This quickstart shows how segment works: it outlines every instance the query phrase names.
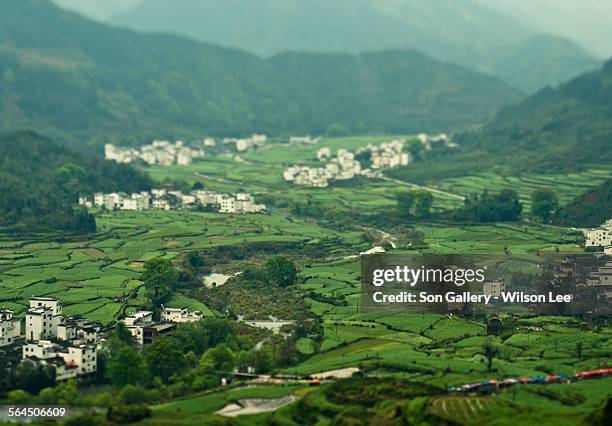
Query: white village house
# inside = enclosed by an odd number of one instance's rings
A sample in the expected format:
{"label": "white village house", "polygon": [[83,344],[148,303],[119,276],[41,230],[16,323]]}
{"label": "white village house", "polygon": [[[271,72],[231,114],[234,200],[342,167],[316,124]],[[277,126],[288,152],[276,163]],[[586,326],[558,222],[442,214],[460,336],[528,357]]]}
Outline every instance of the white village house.
{"label": "white village house", "polygon": [[96,193],[92,198],[85,196],[79,196],[79,205],[86,207],[102,207],[108,210],[122,210],[139,211],[152,209],[171,210],[191,209],[199,206],[210,206],[217,209],[221,213],[234,213],[243,214],[264,212],[267,207],[263,204],[257,204],[253,196],[247,193],[226,194],[203,190],[194,190],[187,194],[177,191],[162,189],[151,189],[153,190],[130,194],[122,193]]}

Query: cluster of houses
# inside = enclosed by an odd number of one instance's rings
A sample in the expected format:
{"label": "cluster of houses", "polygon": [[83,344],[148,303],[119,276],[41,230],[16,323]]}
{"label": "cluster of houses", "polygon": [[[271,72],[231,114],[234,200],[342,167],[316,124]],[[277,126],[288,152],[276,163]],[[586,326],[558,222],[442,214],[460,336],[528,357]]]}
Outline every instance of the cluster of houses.
{"label": "cluster of houses", "polygon": [[604,224],[597,228],[591,229],[585,231],[585,247],[590,248],[598,248],[602,250],[607,254],[612,254],[612,219],[608,219]]}
{"label": "cluster of houses", "polygon": [[416,136],[417,140],[422,143],[425,150],[431,150],[437,145],[443,145],[448,147],[455,148],[459,146],[455,143],[453,143],[448,135],[443,133],[436,135],[429,135],[422,133]]}
{"label": "cluster of houses", "polygon": [[261,146],[266,145],[268,141],[268,137],[264,134],[254,134],[248,138],[224,138],[222,141],[223,146],[230,147],[230,149],[237,152],[241,152],[248,151]]}
{"label": "cluster of houses", "polygon": [[324,167],[315,167],[295,165],[289,167],[284,170],[283,175],[284,180],[291,182],[297,185],[303,185],[315,187],[327,187],[330,180],[346,180],[351,179],[362,172],[360,162],[354,159],[354,154],[344,149],[338,150],[336,157],[329,159],[330,153],[329,148],[321,148],[317,154],[319,161],[326,163]]}
{"label": "cluster of houses", "polygon": [[226,194],[207,190],[194,190],[187,194],[177,191],[162,189],[154,189],[131,194],[121,193],[96,193],[93,197],[79,196],[79,205],[89,208],[94,206],[111,210],[129,210],[136,211],[154,209],[168,210],[193,209],[199,206],[208,207],[222,213],[259,213],[266,209],[265,204],[257,204],[251,194],[247,193]]}
{"label": "cluster of houses", "polygon": [[295,184],[316,187],[327,187],[330,181],[352,179],[359,174],[368,177],[376,177],[378,172],[401,165],[408,165],[410,161],[410,154],[403,151],[405,140],[394,140],[379,145],[371,144],[359,149],[353,153],[345,149],[339,149],[334,158],[329,147],[320,148],[317,152],[317,159],[323,165],[314,167],[308,166],[293,165],[285,169],[283,173],[284,180]]}
{"label": "cluster of houses", "polygon": [[139,311],[128,315],[125,319],[121,320],[140,346],[152,343],[159,338],[167,335],[176,329],[178,323],[199,321],[202,317],[202,313],[199,311],[190,312],[185,308],[164,308],[161,314],[160,321],[153,321],[153,312],[149,311]]}
{"label": "cluster of houses", "polygon": [[230,152],[244,152],[266,144],[268,140],[268,136],[261,134],[254,134],[249,138],[224,138],[219,145],[213,138],[208,137],[202,140],[192,141],[188,143],[178,140],[173,143],[166,140],[154,140],[151,144],[143,145],[139,147],[120,147],[110,144],[105,144],[105,159],[123,163],[143,162],[149,165],[169,166],[174,165],[185,166],[191,164],[194,159],[202,158],[211,153]]}
{"label": "cluster of houses", "polygon": [[[407,139],[397,139],[377,145],[373,143],[358,149],[353,153],[345,149],[338,149],[337,154],[334,158],[329,147],[320,148],[317,153],[317,159],[322,164],[318,166],[298,165],[293,165],[286,168],[283,173],[284,180],[299,185],[318,187],[327,187],[330,181],[339,180],[348,180],[360,175],[370,178],[375,178],[380,176],[382,170],[389,169],[410,164],[412,160],[412,154],[406,149]],[[431,136],[423,133],[416,136],[415,140],[421,143],[421,151],[429,151],[439,146],[450,147],[457,147],[446,134],[442,134]],[[301,138],[291,137],[290,141],[307,140],[311,143],[319,142],[319,138]]]}
{"label": "cluster of houses", "polygon": [[[29,301],[29,307],[25,315],[25,327],[21,327],[24,320],[14,317],[13,312],[7,309],[0,309],[0,355],[14,359],[6,365],[17,365],[22,362],[40,363],[54,368],[57,382],[72,379],[86,378],[96,372],[98,351],[102,349],[106,340],[105,331],[100,323],[90,321],[80,318],[66,317],[62,315],[62,307],[58,299],[51,297],[32,297]],[[178,323],[197,321],[203,317],[200,311],[191,312],[184,308],[163,308],[160,321],[153,321],[153,312],[143,311],[129,315],[122,320],[139,345],[147,345],[174,330]],[[0,374],[7,374],[4,370]]]}
{"label": "cluster of houses", "polygon": [[112,144],[105,144],[105,158],[108,160],[113,160],[119,163],[129,163],[141,161],[149,165],[160,165],[164,166],[177,165],[190,165],[194,158],[203,158],[206,154],[204,146],[215,146],[215,141],[211,139],[205,139],[200,146],[188,146],[182,141],[177,141],[173,143],[161,140],[155,140],[151,144],[142,146],[137,148],[126,148],[118,147]]}
{"label": "cluster of houses", "polygon": [[101,324],[77,318],[63,317],[61,303],[53,297],[32,297],[29,302],[29,307],[25,316],[25,326],[22,330],[22,320],[14,317],[12,311],[5,309],[0,310],[0,350],[9,347],[13,349],[12,353],[18,356],[17,362],[28,362],[45,364],[54,368],[56,375],[56,382],[90,375],[96,372],[97,366],[97,350],[101,337]]}

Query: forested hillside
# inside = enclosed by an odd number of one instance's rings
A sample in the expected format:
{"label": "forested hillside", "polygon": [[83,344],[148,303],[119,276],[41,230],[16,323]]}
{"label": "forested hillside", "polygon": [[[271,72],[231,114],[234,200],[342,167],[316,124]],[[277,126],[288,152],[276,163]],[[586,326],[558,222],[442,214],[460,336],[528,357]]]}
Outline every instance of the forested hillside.
{"label": "forested hillside", "polygon": [[99,146],[105,142],[138,143],[155,138],[182,138],[247,134],[252,132],[320,134],[332,129],[347,133],[384,133],[441,132],[483,122],[500,106],[519,100],[520,94],[494,78],[453,65],[441,63],[414,51],[397,50],[357,55],[288,53],[265,59],[237,50],[223,48],[171,35],[146,35],[97,23],[58,8],[46,0],[10,0],[2,3],[0,17],[0,124],[5,129],[32,128],[52,136],[58,141],[67,140],[75,146]]}
{"label": "forested hillside", "polygon": [[544,90],[513,106],[502,109],[495,118],[482,129],[459,134],[453,139],[461,146],[457,150],[441,152],[430,156],[420,163],[394,172],[395,177],[421,181],[436,178],[465,175],[488,169],[504,174],[519,174],[523,172],[557,172],[578,169],[584,165],[612,161],[612,88],[612,59],[599,70],[582,75],[555,89]]}
{"label": "forested hillside", "polygon": [[514,19],[488,5],[468,0],[333,0],[223,0],[144,0],[110,21],[120,25],[147,31],[162,31],[186,35],[200,40],[237,48],[264,55],[270,55],[285,51],[338,52],[358,52],[396,48],[413,48],[441,61],[459,64],[468,68],[493,74],[526,93],[532,93],[548,85],[555,85],[570,79],[583,72],[597,68],[601,62],[576,44],[561,37],[550,35],[544,36],[518,19]]}
{"label": "forested hillside", "polygon": [[571,202],[559,209],[553,217],[553,222],[562,225],[580,227],[595,227],[600,225],[612,217],[612,180],[608,180],[598,187],[579,196]]}
{"label": "forested hillside", "polygon": [[134,191],[150,188],[151,182],[149,178],[129,166],[73,153],[55,144],[50,140],[32,132],[23,131],[0,134],[0,227],[64,229],[70,231],[95,231],[95,220],[86,212],[76,207],[79,193],[90,194],[96,191]]}

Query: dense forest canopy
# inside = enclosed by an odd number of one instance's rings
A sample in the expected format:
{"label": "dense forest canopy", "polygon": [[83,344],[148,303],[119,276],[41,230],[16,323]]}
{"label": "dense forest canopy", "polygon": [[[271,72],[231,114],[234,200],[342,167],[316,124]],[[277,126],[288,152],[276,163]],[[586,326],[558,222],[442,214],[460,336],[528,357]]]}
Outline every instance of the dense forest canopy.
{"label": "dense forest canopy", "polygon": [[46,0],[11,0],[3,3],[0,18],[0,124],[4,129],[31,128],[78,147],[85,145],[100,147],[103,143],[138,144],[156,138],[200,138],[206,136],[244,135],[256,132],[271,134],[324,134],[330,129],[341,129],[346,133],[404,133],[448,131],[483,122],[501,106],[520,99],[520,93],[493,77],[434,60],[413,50],[393,50],[356,55],[327,53],[285,53],[266,59],[241,51],[216,46],[166,34],[143,34],[98,23],[58,8]]}
{"label": "dense forest canopy", "polygon": [[600,225],[612,217],[612,179],[606,181],[601,185],[577,197],[569,203],[556,211],[552,219],[554,223],[567,226],[586,227],[595,227]]}
{"label": "dense forest canopy", "polygon": [[96,191],[136,191],[150,188],[151,182],[149,178],[129,166],[73,153],[46,138],[32,132],[23,131],[0,134],[0,226],[28,226],[79,231],[91,231],[95,229],[95,223],[88,213],[76,207],[79,193],[90,194]]}

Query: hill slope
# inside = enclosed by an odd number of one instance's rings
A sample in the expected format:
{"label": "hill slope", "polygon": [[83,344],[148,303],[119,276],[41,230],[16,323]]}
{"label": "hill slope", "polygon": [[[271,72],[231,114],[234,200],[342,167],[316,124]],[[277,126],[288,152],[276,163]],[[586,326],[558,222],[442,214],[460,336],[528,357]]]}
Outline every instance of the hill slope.
{"label": "hill slope", "polygon": [[209,135],[235,135],[253,132],[280,133],[323,133],[335,123],[353,132],[389,132],[444,131],[484,121],[500,106],[517,100],[520,94],[494,78],[433,60],[414,51],[388,51],[354,56],[346,54],[282,54],[266,60],[238,50],[222,48],[171,35],[146,35],[97,23],[60,9],[45,0],[11,0],[3,4],[0,16],[0,125],[4,128],[33,128],[78,144],[98,145],[104,142],[136,143],[156,137],[187,138]]}
{"label": "hill slope", "polygon": [[555,36],[545,35],[536,35],[526,40],[508,46],[492,58],[494,59],[490,66],[484,66],[482,69],[490,72],[511,85],[520,89],[526,93],[534,93],[548,85],[554,86],[567,81],[585,72],[595,70],[601,66],[601,62],[570,40]]}
{"label": "hill slope", "polygon": [[299,50],[319,52],[357,52],[395,48],[414,48],[442,61],[448,61],[501,77],[522,91],[532,93],[545,86],[565,81],[587,70],[596,68],[600,62],[575,44],[556,36],[537,37],[529,27],[499,12],[470,0],[449,1],[443,0],[307,0],[266,0],[262,1],[240,0],[226,0],[222,2],[214,0],[143,0],[131,9],[113,18],[112,22],[139,30],[171,32],[222,45],[244,49],[258,54],[269,55],[288,50]]}
{"label": "hill slope", "polygon": [[597,227],[612,217],[612,179],[609,179],[597,187],[577,197],[569,203],[558,210],[553,217],[553,223],[569,226],[592,227]]}
{"label": "hill slope", "polygon": [[91,231],[95,229],[95,223],[92,217],[76,208],[79,193],[92,193],[96,191],[136,191],[149,188],[151,184],[150,179],[128,166],[75,154],[32,132],[21,132],[0,133],[0,227],[9,226],[22,226],[61,229],[76,231]]}
{"label": "hill slope", "polygon": [[526,171],[555,172],[577,169],[586,164],[612,162],[612,59],[599,70],[584,74],[555,89],[545,89],[513,106],[502,109],[490,123],[480,130],[458,134],[455,139],[461,146],[455,153],[443,152],[418,164],[393,172],[398,177],[411,180],[426,180],[452,176],[466,175],[487,169],[494,169],[504,174],[519,174]]}

